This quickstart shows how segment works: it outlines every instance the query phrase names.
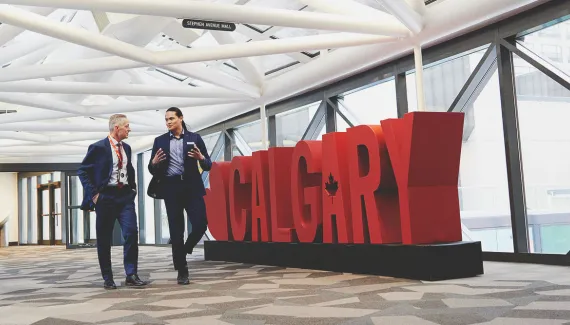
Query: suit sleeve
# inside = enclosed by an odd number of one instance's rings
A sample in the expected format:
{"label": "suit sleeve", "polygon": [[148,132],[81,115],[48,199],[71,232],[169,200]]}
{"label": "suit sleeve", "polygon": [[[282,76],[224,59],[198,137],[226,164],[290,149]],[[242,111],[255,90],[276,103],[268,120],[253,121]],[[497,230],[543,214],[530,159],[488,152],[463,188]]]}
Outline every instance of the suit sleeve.
{"label": "suit sleeve", "polygon": [[158,150],[157,143],[157,139],[159,138],[155,138],[153,145],[152,151],[151,152],[151,156],[149,161],[148,168],[149,172],[153,175],[156,173],[160,164],[155,166],[155,165],[152,164],[152,160],[153,160]]}
{"label": "suit sleeve", "polygon": [[88,149],[87,153],[80,165],[78,171],[78,176],[81,182],[86,194],[87,198],[92,201],[94,195],[96,195],[94,186],[93,181],[94,175],[94,171],[96,160],[97,146],[91,144]]}
{"label": "suit sleeve", "polygon": [[137,189],[136,179],[135,174],[135,169],[132,163],[132,148],[129,147],[128,167],[128,181],[132,189],[136,191]]}
{"label": "suit sleeve", "polygon": [[199,162],[201,167],[203,171],[210,171],[212,166],[212,162],[211,159],[204,142],[201,136],[198,133],[197,137],[198,137],[196,145],[198,146],[198,148],[205,158],[204,160]]}

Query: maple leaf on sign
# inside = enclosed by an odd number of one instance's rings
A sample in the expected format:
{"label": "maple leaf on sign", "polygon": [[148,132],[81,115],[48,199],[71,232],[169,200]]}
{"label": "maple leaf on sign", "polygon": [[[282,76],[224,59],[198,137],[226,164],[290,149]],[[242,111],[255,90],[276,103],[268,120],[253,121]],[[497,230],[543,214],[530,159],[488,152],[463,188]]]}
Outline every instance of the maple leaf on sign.
{"label": "maple leaf on sign", "polygon": [[325,183],[325,189],[328,195],[332,197],[334,197],[335,196],[338,189],[338,181],[335,180],[331,172],[328,179],[328,182]]}

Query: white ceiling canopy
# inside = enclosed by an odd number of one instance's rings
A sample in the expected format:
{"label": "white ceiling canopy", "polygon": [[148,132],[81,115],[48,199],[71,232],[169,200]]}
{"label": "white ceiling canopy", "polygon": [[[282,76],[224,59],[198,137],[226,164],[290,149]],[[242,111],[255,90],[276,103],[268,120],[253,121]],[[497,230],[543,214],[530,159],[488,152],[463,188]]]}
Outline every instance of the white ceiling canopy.
{"label": "white ceiling canopy", "polygon": [[[426,6],[423,0],[108,0],[87,1],[67,0],[0,0],[0,159],[0,163],[51,162],[77,162],[81,160],[89,143],[106,136],[108,117],[115,113],[128,113],[133,131],[129,140],[135,151],[148,148],[157,134],[165,132],[164,111],[173,105],[182,108],[192,129],[199,129],[306,90],[347,76],[433,43],[439,42],[522,8],[546,0],[438,0]],[[184,28],[181,21],[185,18],[236,23],[234,32]]]}

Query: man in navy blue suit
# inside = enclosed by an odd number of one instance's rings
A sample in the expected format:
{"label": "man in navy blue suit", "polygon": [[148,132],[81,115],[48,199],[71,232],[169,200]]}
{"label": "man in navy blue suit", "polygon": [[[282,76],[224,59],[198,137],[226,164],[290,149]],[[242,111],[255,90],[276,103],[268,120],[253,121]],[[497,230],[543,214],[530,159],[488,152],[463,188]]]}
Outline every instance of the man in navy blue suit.
{"label": "man in navy blue suit", "polygon": [[[179,108],[173,107],[167,110],[165,117],[166,124],[169,131],[155,139],[148,168],[153,177],[148,191],[151,196],[164,199],[166,209],[168,217],[174,267],[178,272],[177,283],[183,285],[189,284],[189,274],[186,258],[186,254],[192,254],[194,248],[203,236],[207,228],[207,222],[204,198],[205,189],[198,166],[198,163],[203,171],[211,170],[212,163],[203,140],[199,134],[188,131],[183,119],[183,114]],[[184,243],[184,210],[186,210],[187,216],[192,227],[192,231]]]}
{"label": "man in navy blue suit", "polygon": [[109,122],[110,133],[108,137],[89,146],[88,151],[78,170],[78,175],[84,190],[84,195],[81,210],[96,211],[96,222],[97,252],[105,289],[116,289],[111,266],[111,241],[115,220],[118,220],[124,241],[124,265],[126,276],[126,285],[139,287],[146,286],[146,282],[141,280],[137,274],[138,260],[138,232],[134,200],[137,194],[136,190],[135,173],[131,160],[132,152],[130,146],[122,141],[128,137],[130,130],[129,122],[126,116],[121,114],[117,114],[110,117]]}

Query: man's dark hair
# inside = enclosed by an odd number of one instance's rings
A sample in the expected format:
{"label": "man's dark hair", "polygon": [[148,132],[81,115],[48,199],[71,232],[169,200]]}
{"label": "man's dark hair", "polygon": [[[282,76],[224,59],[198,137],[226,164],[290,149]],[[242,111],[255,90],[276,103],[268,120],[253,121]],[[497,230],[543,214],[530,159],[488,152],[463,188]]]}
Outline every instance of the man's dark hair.
{"label": "man's dark hair", "polygon": [[[175,115],[180,118],[183,118],[183,114],[181,110],[177,107],[171,107],[165,112],[175,112]],[[185,122],[183,121],[182,120],[182,125],[185,131],[189,131]]]}

